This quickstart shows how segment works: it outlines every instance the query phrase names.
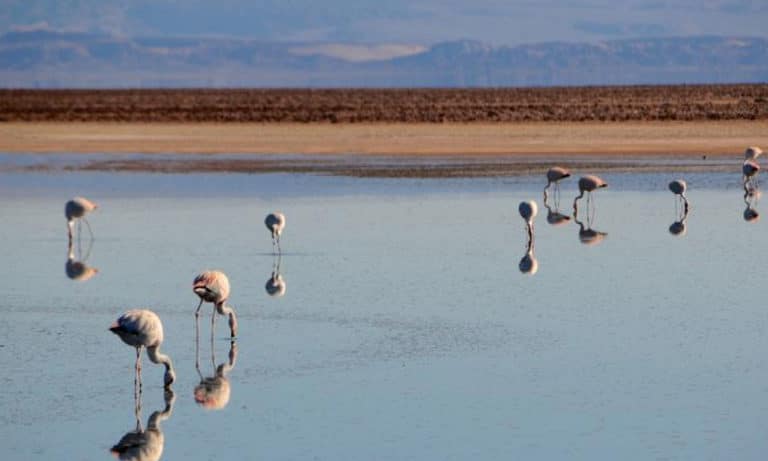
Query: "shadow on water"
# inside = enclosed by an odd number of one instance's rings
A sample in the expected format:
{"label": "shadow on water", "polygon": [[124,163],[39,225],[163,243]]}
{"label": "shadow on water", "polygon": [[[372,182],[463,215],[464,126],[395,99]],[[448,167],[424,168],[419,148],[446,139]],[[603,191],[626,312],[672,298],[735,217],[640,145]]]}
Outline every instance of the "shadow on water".
{"label": "shadow on water", "polygon": [[164,390],[165,407],[161,410],[155,411],[148,417],[146,430],[142,427],[141,418],[141,406],[142,394],[140,390],[135,392],[135,407],[136,429],[126,433],[109,451],[118,459],[136,461],[155,461],[161,458],[164,447],[164,437],[160,424],[171,417],[176,397],[174,391],[169,388]]}

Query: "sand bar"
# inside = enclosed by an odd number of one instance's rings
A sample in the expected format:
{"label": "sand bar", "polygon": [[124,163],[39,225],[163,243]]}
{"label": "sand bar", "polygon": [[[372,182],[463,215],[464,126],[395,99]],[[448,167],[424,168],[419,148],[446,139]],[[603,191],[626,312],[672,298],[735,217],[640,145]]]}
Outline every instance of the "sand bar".
{"label": "sand bar", "polygon": [[739,154],[749,145],[768,146],[768,121],[728,121],[724,122],[654,122],[467,124],[327,124],[105,123],[0,123],[0,152],[19,153],[142,153],[151,154],[192,153],[207,154],[230,153],[269,154],[365,154],[414,156],[445,155],[471,156],[476,155],[526,155],[541,154],[564,155],[578,154],[618,156],[625,155],[716,155]]}

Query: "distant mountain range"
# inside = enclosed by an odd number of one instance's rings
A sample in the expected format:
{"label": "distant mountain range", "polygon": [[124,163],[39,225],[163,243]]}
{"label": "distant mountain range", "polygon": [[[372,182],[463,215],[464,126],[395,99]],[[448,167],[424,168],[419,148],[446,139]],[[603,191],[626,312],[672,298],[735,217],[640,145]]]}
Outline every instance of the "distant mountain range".
{"label": "distant mountain range", "polygon": [[506,47],[493,47],[477,41],[464,40],[440,43],[430,47],[403,44],[359,45],[324,43],[292,43],[213,38],[130,38],[84,33],[32,30],[13,32],[0,36],[0,86],[29,88],[90,87],[454,87],[601,85],[768,82],[768,39],[749,37],[720,37],[710,36],[616,40],[593,43],[545,43]]}

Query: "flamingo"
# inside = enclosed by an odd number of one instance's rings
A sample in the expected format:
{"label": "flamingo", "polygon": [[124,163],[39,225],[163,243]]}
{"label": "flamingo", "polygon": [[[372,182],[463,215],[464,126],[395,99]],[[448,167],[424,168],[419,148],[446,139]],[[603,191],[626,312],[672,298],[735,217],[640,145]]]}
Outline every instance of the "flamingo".
{"label": "flamingo", "polygon": [[759,147],[755,146],[749,146],[745,151],[745,159],[750,160],[755,160],[760,156],[763,154],[763,150]]}
{"label": "flamingo", "polygon": [[73,234],[74,221],[81,218],[87,225],[91,238],[93,238],[93,234],[91,230],[90,225],[85,217],[85,215],[98,208],[98,205],[91,201],[82,197],[76,197],[65,203],[65,216],[67,220],[68,232],[69,240],[71,245]]}
{"label": "flamingo", "polygon": [[162,321],[153,311],[146,309],[133,309],[125,312],[110,326],[109,330],[118,335],[123,342],[136,348],[136,380],[141,388],[141,349],[146,347],[148,359],[156,364],[163,364],[165,368],[164,383],[167,389],[175,380],[175,374],[170,357],[158,351],[164,339]]}
{"label": "flamingo", "polygon": [[161,411],[156,411],[148,418],[146,431],[141,427],[140,410],[140,397],[137,397],[135,406],[136,424],[136,430],[127,433],[109,450],[117,459],[128,461],[156,461],[161,458],[164,446],[164,436],[161,429],[160,423],[168,419],[172,414],[176,395],[171,389],[167,389],[164,394],[165,408]]}
{"label": "flamingo", "polygon": [[592,192],[597,189],[607,187],[608,185],[604,180],[597,176],[593,175],[589,175],[579,178],[578,185],[580,193],[574,200],[573,205],[574,218],[577,214],[577,201],[584,197],[584,192],[588,193],[587,199],[588,201],[588,207]]}
{"label": "flamingo", "polygon": [[[548,193],[548,189],[553,182],[555,186],[556,195],[559,195],[559,182],[564,179],[570,177],[571,175],[570,171],[565,168],[558,166],[552,166],[547,172],[547,184],[544,189],[544,202],[547,203]],[[559,200],[556,196],[556,200],[559,201]]]}
{"label": "flamingo", "polygon": [[285,227],[286,221],[285,215],[280,212],[275,212],[267,215],[265,219],[265,224],[272,234],[273,252],[274,254],[274,248],[276,243],[279,252],[281,253],[280,242],[280,235]]}
{"label": "flamingo", "polygon": [[200,302],[195,312],[196,323],[199,318],[199,313],[203,302],[210,302],[214,304],[214,310],[211,323],[212,332],[215,324],[216,312],[222,315],[228,315],[231,334],[231,338],[235,338],[237,333],[238,324],[234,309],[226,304],[230,293],[230,286],[228,278],[223,272],[214,270],[215,271],[205,271],[196,276],[193,282],[193,290],[200,298]]}
{"label": "flamingo", "polygon": [[[756,189],[758,185],[757,180],[757,176],[760,170],[760,165],[756,161],[748,159],[744,161],[742,166],[743,178],[743,182],[745,189],[749,189],[751,190]],[[746,186],[749,184],[750,187]]]}
{"label": "flamingo", "polygon": [[687,184],[684,180],[680,179],[676,179],[669,183],[668,187],[673,193],[681,198],[684,204],[684,213],[687,214],[689,209],[689,203],[685,195],[687,188]]}
{"label": "flamingo", "polygon": [[532,200],[520,202],[519,207],[519,212],[521,216],[526,222],[529,240],[533,241],[533,221],[536,216],[538,212],[538,207],[535,201]]}

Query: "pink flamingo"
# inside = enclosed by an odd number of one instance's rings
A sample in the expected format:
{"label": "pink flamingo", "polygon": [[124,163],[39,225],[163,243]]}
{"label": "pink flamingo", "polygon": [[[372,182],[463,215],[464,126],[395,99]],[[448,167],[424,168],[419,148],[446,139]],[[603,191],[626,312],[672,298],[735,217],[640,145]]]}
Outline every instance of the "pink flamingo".
{"label": "pink flamingo", "polygon": [[193,282],[193,290],[200,298],[200,302],[195,313],[196,323],[199,318],[199,313],[203,302],[210,302],[214,304],[214,311],[212,315],[211,329],[213,330],[215,323],[216,311],[220,314],[229,316],[229,324],[232,339],[236,337],[238,324],[235,312],[231,306],[226,305],[230,292],[230,286],[228,278],[223,272],[214,270],[215,271],[205,271],[196,276]]}
{"label": "pink flamingo", "polygon": [[78,219],[82,219],[87,225],[91,238],[93,235],[90,226],[85,216],[88,213],[98,208],[98,205],[82,197],[75,197],[67,202],[65,206],[65,216],[67,221],[69,241],[71,246],[73,235],[74,220]]}
{"label": "pink flamingo", "polygon": [[588,192],[587,198],[588,208],[589,210],[590,201],[592,192],[597,189],[606,187],[609,185],[601,178],[594,175],[588,175],[580,178],[578,182],[578,186],[580,193],[574,200],[573,205],[573,209],[574,219],[577,215],[577,201],[584,197],[584,192]]}
{"label": "pink flamingo", "polygon": [[154,364],[163,364],[166,369],[164,377],[165,388],[168,388],[175,380],[175,374],[170,357],[161,353],[159,349],[164,339],[162,322],[158,316],[150,310],[144,309],[133,309],[124,313],[110,326],[109,330],[118,335],[123,342],[136,348],[136,379],[141,388],[141,350],[146,347],[148,357]]}
{"label": "pink flamingo", "polygon": [[285,227],[286,221],[285,215],[280,212],[269,213],[265,219],[265,224],[272,234],[273,252],[274,254],[274,248],[276,243],[278,250],[278,252],[281,253],[280,241],[280,235]]}

